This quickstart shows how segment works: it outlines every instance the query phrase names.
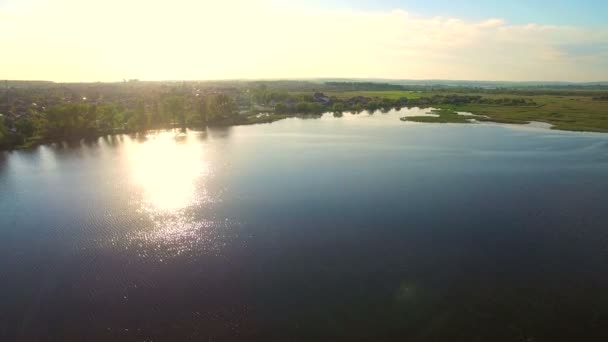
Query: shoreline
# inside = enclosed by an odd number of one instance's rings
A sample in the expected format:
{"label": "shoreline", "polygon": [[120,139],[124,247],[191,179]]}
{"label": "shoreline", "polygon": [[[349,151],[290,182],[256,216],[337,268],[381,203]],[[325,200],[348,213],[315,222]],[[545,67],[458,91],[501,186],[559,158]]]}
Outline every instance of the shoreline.
{"label": "shoreline", "polygon": [[[153,127],[140,130],[134,129],[116,129],[86,134],[60,137],[30,137],[24,143],[5,148],[0,148],[0,151],[25,150],[48,144],[96,139],[105,136],[128,134],[137,134],[156,130],[193,129],[204,129],[210,127],[222,127],[241,126],[270,123],[289,118],[308,116],[320,117],[326,114],[336,113],[330,111],[326,111],[318,114],[304,114],[300,113],[278,114],[270,112],[235,116],[230,118],[226,118],[204,125],[191,125],[184,127]],[[453,106],[443,106],[439,104],[432,107],[425,107],[421,109],[429,109],[429,113],[435,116],[405,116],[400,118],[401,121],[433,124],[452,123],[460,124],[483,123],[489,123],[525,126],[535,122],[551,125],[545,129],[567,132],[596,133],[608,133],[608,129],[589,127],[564,127],[541,119],[531,120],[519,120],[498,118],[485,114],[477,114],[473,111],[464,111]],[[355,115],[360,114],[346,109],[344,113]],[[375,112],[379,110],[366,109],[362,112]],[[415,108],[419,106],[404,106],[401,108]]]}

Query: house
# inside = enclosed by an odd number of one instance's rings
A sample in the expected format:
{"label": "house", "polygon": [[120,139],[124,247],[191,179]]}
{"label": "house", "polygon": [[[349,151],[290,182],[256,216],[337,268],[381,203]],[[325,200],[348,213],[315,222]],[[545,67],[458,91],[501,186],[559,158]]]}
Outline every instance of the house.
{"label": "house", "polygon": [[318,103],[324,105],[330,105],[332,101],[331,100],[330,98],[322,93],[318,92],[315,92],[313,96],[313,100]]}
{"label": "house", "polygon": [[346,103],[349,106],[354,106],[359,104],[364,105],[365,105],[368,103],[372,100],[370,97],[356,96],[347,100]]}

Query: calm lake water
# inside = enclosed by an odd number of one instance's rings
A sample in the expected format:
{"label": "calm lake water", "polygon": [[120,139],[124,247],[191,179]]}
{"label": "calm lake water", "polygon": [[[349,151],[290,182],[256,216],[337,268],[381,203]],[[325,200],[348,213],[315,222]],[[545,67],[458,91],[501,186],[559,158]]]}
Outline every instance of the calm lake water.
{"label": "calm lake water", "polygon": [[403,113],[333,116],[327,114],[320,119],[293,118],[269,124],[214,129],[178,136],[173,132],[133,136],[110,136],[90,141],[43,146],[32,150],[0,153],[0,341],[83,341],[88,340],[159,341],[177,340],[224,341],[402,340],[413,341],[608,341],[608,134],[561,132],[534,127],[487,124],[458,125],[405,123],[398,120]]}

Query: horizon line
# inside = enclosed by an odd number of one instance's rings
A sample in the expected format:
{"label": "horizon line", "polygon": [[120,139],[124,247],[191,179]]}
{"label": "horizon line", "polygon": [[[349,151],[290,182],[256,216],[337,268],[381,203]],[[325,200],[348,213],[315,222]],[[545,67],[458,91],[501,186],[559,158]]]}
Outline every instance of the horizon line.
{"label": "horizon line", "polygon": [[565,84],[591,84],[608,83],[608,80],[594,81],[576,81],[554,80],[550,81],[532,80],[493,80],[471,79],[452,79],[432,78],[426,79],[404,78],[359,77],[280,77],[278,78],[228,78],[206,79],[159,79],[153,80],[133,78],[111,81],[59,81],[39,79],[0,79],[3,82],[39,82],[59,84],[77,84],[112,83],[139,82],[244,82],[267,81],[316,81],[339,80],[368,81],[388,81],[405,82],[409,81],[416,82],[465,82],[488,83],[524,83],[547,84],[554,84],[558,83]]}

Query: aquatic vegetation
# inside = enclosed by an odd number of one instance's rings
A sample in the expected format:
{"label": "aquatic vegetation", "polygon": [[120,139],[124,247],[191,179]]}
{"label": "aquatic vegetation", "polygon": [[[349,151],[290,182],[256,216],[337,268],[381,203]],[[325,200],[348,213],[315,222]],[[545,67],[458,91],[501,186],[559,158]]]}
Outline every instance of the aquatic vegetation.
{"label": "aquatic vegetation", "polygon": [[434,109],[429,112],[432,114],[436,114],[436,116],[416,116],[402,117],[401,120],[404,121],[408,121],[424,123],[472,123],[471,119],[476,119],[479,117],[474,115],[473,116],[469,115],[466,116],[449,109]]}

